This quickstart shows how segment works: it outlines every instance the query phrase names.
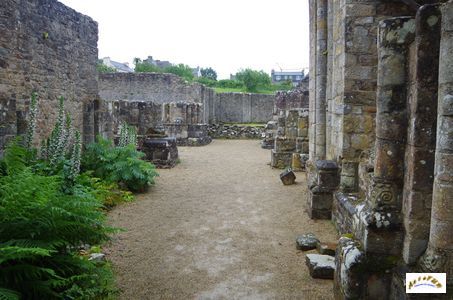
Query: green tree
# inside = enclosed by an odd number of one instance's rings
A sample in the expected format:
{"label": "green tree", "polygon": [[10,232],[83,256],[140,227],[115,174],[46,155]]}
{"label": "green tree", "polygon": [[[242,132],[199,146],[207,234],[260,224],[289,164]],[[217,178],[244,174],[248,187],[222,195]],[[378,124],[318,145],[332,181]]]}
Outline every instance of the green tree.
{"label": "green tree", "polygon": [[192,81],[194,77],[192,68],[190,66],[183,64],[179,64],[177,65],[173,65],[169,67],[166,67],[163,71],[166,73],[171,73],[179,76],[189,81]]}
{"label": "green tree", "polygon": [[271,87],[271,80],[269,75],[263,71],[258,71],[250,69],[241,69],[236,75],[236,80],[242,82],[246,88],[247,92],[257,92],[259,88],[265,89]]}
{"label": "green tree", "polygon": [[110,67],[104,64],[102,60],[98,60],[98,62],[96,66],[98,72],[101,73],[115,73],[116,71],[116,69],[112,67]]}
{"label": "green tree", "polygon": [[215,70],[210,67],[206,68],[201,68],[200,73],[201,71],[201,76],[204,78],[210,79],[215,81],[216,79],[217,81],[217,74]]}
{"label": "green tree", "polygon": [[163,71],[162,69],[155,65],[151,64],[147,62],[143,62],[141,59],[137,58],[134,59],[135,66],[134,71],[138,73],[143,72],[149,72],[162,73]]}

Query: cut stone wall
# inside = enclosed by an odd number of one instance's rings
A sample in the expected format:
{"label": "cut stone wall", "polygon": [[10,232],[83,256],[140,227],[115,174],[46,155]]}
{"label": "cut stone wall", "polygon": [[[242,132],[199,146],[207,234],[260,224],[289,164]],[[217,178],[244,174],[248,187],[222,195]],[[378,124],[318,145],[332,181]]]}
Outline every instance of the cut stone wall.
{"label": "cut stone wall", "polygon": [[[309,187],[320,193],[330,188],[332,206],[326,198],[308,194],[308,210],[314,218],[317,208],[332,208],[332,218],[340,233],[352,233],[360,253],[365,259],[356,270],[369,270],[359,275],[344,263],[345,254],[352,246],[344,244],[337,251],[337,265],[342,269],[335,275],[336,299],[346,299],[351,291],[357,292],[358,298],[381,299],[404,294],[404,272],[447,272],[447,281],[452,282],[453,251],[450,233],[453,229],[450,205],[451,200],[451,154],[452,150],[450,121],[452,69],[451,65],[453,2],[431,5],[435,1],[417,1],[408,6],[409,1],[310,1],[311,42],[310,69],[310,160],[308,169]],[[320,182],[319,165],[327,160],[339,166],[339,187]],[[329,216],[327,211],[321,217]],[[372,266],[379,266],[374,272]]]}
{"label": "cut stone wall", "polygon": [[194,102],[203,104],[203,123],[208,123],[212,117],[209,113],[213,113],[212,104],[214,101],[214,91],[201,84],[195,83],[189,83],[179,76],[172,74],[150,73],[108,73],[99,75],[99,95],[102,100],[111,101],[139,101],[152,102],[159,104],[174,102]]}
{"label": "cut stone wall", "polygon": [[309,97],[306,85],[289,91],[283,91],[279,92],[275,95],[273,120],[269,121],[266,126],[267,129],[263,136],[262,147],[264,148],[271,149],[271,167],[276,168],[287,168],[291,167],[294,171],[300,171],[305,168],[306,157],[309,151],[308,138],[308,113]]}
{"label": "cut stone wall", "polygon": [[215,97],[215,119],[217,123],[264,123],[271,119],[272,117],[274,106],[274,95],[273,95],[242,93],[217,93]]}
{"label": "cut stone wall", "polygon": [[265,123],[272,117],[274,101],[274,95],[269,95],[242,93],[220,93],[216,94],[214,90],[198,83],[189,83],[180,77],[173,74],[149,73],[109,73],[99,75],[99,95],[102,100],[111,101],[148,101],[160,104],[174,102],[184,102],[189,103],[193,102],[202,104],[201,110],[202,122],[211,124],[218,123]]}
{"label": "cut stone wall", "polygon": [[98,56],[97,44],[98,36],[97,22],[54,0],[1,0],[0,6],[0,150],[7,140],[17,134],[21,134],[25,132],[30,95],[35,91],[39,96],[39,109],[35,143],[49,135],[57,116],[58,102],[58,97],[62,96],[66,99],[65,107],[72,117],[74,126],[82,132],[85,141],[93,141],[94,133],[94,112],[93,101],[98,97],[98,93],[96,64]]}

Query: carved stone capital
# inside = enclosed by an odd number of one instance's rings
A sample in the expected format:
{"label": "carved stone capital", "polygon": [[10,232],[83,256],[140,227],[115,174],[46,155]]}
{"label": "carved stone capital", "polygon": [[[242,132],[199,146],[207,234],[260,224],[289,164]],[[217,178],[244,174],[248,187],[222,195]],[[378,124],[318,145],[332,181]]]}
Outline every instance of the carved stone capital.
{"label": "carved stone capital", "polygon": [[399,189],[393,183],[380,181],[375,178],[373,178],[371,182],[371,187],[368,189],[368,193],[367,197],[371,205],[371,207],[376,208],[390,206],[396,206],[399,202],[399,198],[401,197]]}

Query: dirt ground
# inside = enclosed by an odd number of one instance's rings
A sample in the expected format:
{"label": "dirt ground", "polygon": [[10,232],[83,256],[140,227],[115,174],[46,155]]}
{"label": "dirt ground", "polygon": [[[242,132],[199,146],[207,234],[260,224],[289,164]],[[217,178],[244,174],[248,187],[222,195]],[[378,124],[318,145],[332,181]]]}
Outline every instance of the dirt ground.
{"label": "dirt ground", "polygon": [[210,145],[202,147],[179,147],[181,163],[173,169],[161,171],[157,183],[149,192],[138,196],[135,202],[119,206],[109,214],[110,224],[127,230],[116,236],[106,251],[108,258],[112,261],[117,278],[118,285],[122,291],[121,299],[332,299],[332,280],[311,279],[305,264],[305,254],[295,249],[295,237],[299,234],[313,232],[323,241],[334,242],[337,237],[331,221],[314,221],[309,219],[305,211],[306,187],[304,173],[296,173],[297,185],[283,186],[279,178],[280,170],[272,170],[268,164],[270,160],[270,150],[260,149],[259,141],[241,140],[237,141],[215,140]]}

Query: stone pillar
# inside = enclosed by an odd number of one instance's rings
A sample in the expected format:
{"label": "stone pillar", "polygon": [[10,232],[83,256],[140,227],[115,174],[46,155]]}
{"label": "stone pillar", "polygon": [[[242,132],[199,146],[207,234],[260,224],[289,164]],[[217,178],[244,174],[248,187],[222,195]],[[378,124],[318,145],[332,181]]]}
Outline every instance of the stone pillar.
{"label": "stone pillar", "polygon": [[316,8],[316,59],[315,63],[316,73],[316,83],[315,90],[316,88],[315,105],[315,122],[314,126],[315,134],[315,159],[325,159],[326,155],[326,111],[327,107],[326,102],[327,74],[327,19],[328,7],[327,0],[318,0]]}
{"label": "stone pillar", "polygon": [[408,107],[409,127],[406,151],[406,167],[404,180],[403,209],[405,234],[403,252],[403,258],[407,264],[413,264],[426,249],[428,242],[430,213],[432,194],[434,163],[434,157],[436,142],[437,101],[440,34],[440,24],[441,19],[440,12],[437,6],[425,5],[418,12],[416,18],[416,38],[409,54],[409,84]]}
{"label": "stone pillar", "polygon": [[376,133],[374,176],[374,182],[369,199],[373,209],[399,213],[401,208],[404,167],[404,154],[408,123],[406,107],[406,58],[408,46],[414,39],[415,21],[409,17],[401,17],[381,21],[379,25],[378,55],[379,61],[378,65]]}
{"label": "stone pillar", "polygon": [[315,115],[315,107],[317,90],[316,89],[316,53],[317,49],[316,44],[316,37],[317,19],[316,14],[317,0],[309,0],[310,20],[310,53],[309,76],[309,125],[309,154],[310,160],[315,160],[315,126],[316,122]]}
{"label": "stone pillar", "polygon": [[431,223],[428,248],[421,261],[421,265],[424,270],[431,272],[447,272],[447,288],[451,288],[453,281],[453,163],[453,2],[449,2],[442,6],[441,10],[442,14],[442,28],[440,48],[439,67],[438,115],[434,176],[433,196],[432,200]]}
{"label": "stone pillar", "polygon": [[339,183],[338,168],[337,162],[325,160],[318,160],[314,164],[311,160],[306,164],[309,188],[308,201],[308,213],[311,219],[331,219],[333,197],[333,193],[337,188]]}
{"label": "stone pillar", "polygon": [[332,115],[331,113],[334,105],[332,89],[333,69],[333,60],[334,56],[333,43],[333,33],[334,7],[333,3],[328,2],[327,19],[327,45],[326,54],[327,58],[326,73],[326,122],[326,155],[325,159],[337,159],[328,151],[331,149],[331,145],[332,139],[331,140],[332,126]]}
{"label": "stone pillar", "polygon": [[366,222],[362,238],[365,251],[372,255],[400,255],[403,239],[401,210],[402,204],[404,169],[405,146],[408,124],[406,106],[406,89],[407,51],[410,44],[414,39],[415,27],[415,19],[408,17],[400,17],[383,20],[378,24],[378,62],[376,133],[374,174],[366,195],[368,212],[366,218]]}

